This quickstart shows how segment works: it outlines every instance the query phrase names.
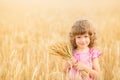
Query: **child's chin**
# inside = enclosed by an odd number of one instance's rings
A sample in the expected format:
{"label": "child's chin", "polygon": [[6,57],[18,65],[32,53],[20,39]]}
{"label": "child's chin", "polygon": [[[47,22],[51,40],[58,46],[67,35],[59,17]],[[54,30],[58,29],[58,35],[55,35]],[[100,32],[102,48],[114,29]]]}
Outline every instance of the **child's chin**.
{"label": "child's chin", "polygon": [[79,48],[83,49],[87,48],[87,46],[82,46]]}

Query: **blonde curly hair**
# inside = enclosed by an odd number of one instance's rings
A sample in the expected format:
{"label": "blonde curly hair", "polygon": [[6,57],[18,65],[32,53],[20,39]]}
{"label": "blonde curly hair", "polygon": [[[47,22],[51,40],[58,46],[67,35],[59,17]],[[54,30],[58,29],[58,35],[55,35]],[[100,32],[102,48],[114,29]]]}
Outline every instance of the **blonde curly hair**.
{"label": "blonde curly hair", "polygon": [[79,20],[77,21],[76,21],[73,25],[69,34],[70,40],[71,46],[72,44],[72,49],[76,49],[77,47],[75,40],[75,36],[78,35],[82,35],[86,33],[88,33],[90,37],[90,44],[87,46],[90,48],[94,47],[95,42],[96,38],[96,34],[92,25],[90,21],[88,20]]}

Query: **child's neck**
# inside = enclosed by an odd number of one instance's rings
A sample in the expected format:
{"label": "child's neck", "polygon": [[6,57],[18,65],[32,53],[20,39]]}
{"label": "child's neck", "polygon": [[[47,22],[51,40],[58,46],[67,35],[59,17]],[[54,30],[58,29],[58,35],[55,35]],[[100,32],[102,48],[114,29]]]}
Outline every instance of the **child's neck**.
{"label": "child's neck", "polygon": [[89,50],[89,48],[87,47],[85,48],[78,48],[74,51],[80,53],[88,52]]}

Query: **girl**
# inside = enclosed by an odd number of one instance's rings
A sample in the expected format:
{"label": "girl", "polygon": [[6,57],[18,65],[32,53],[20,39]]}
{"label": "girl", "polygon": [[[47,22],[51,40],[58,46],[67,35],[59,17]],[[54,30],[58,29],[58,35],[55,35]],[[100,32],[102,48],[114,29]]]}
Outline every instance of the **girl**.
{"label": "girl", "polygon": [[[96,79],[99,80],[100,78],[100,67],[98,58],[100,55],[101,54],[100,51],[96,50],[92,47],[94,47],[95,40],[96,38],[94,30],[91,24],[88,20],[80,20],[76,21],[74,25],[72,27],[70,34],[70,40],[72,47],[72,52],[73,58],[69,60],[65,63],[64,71],[68,73],[68,80],[71,80],[70,78],[72,74],[73,77],[72,80],[81,80],[81,79],[76,79],[76,76],[79,72],[84,71],[88,74],[89,74],[88,80],[92,80]],[[82,75],[78,75],[82,77],[82,79],[83,80],[85,80],[85,77]]]}

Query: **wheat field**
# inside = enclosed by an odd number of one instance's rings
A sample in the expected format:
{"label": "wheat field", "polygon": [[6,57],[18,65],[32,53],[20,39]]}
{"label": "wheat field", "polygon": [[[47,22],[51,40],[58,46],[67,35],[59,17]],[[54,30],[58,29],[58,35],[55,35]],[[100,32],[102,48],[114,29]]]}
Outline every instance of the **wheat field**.
{"label": "wheat field", "polygon": [[48,46],[55,42],[63,40],[68,40],[68,35],[72,25],[75,21],[81,18],[85,18],[90,19],[93,23],[95,27],[97,34],[97,48],[101,50],[102,51],[102,55],[100,58],[100,63],[102,76],[102,80],[120,80],[120,31],[120,1],[116,0],[98,0],[100,1],[95,0],[89,1],[91,0],[0,0],[0,80],[65,80],[65,78],[62,72],[62,62],[64,61],[54,56],[49,55],[48,50]]}

